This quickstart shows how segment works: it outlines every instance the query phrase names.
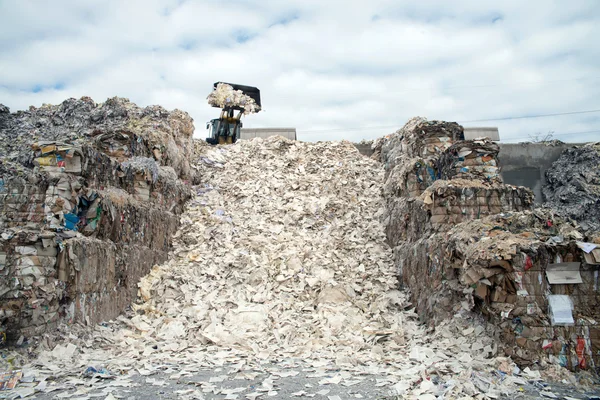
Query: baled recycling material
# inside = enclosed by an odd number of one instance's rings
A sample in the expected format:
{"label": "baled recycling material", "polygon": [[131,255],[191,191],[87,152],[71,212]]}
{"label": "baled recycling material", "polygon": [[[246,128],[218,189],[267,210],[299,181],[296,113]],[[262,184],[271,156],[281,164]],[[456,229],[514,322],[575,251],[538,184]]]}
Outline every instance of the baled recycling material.
{"label": "baled recycling material", "polygon": [[[485,140],[465,141],[460,124],[414,118],[401,130],[372,144],[381,162],[362,156],[350,142],[303,143],[273,136],[218,147],[191,140],[191,119],[182,112],[139,108],[120,98],[99,106],[85,99],[30,110],[28,115],[0,113],[0,126],[11,134],[26,131],[20,121],[28,121],[35,141],[22,134],[24,146],[7,145],[6,161],[2,166],[6,213],[2,223],[2,276],[0,289],[3,320],[18,328],[17,343],[38,334],[26,350],[39,356],[31,361],[11,358],[24,372],[23,395],[51,393],[58,398],[129,398],[135,385],[169,386],[168,380],[189,383],[190,389],[176,393],[178,398],[287,398],[278,391],[278,378],[306,373],[319,378],[319,386],[368,384],[403,398],[513,398],[526,383],[550,377],[575,385],[578,380],[567,370],[597,366],[600,330],[596,328],[598,271],[595,263],[598,236],[582,234],[578,226],[549,209],[534,210],[531,190],[502,184],[497,173],[497,146]],[[326,396],[329,390],[306,385],[292,396]],[[218,374],[202,382],[190,380],[206,369]],[[55,124],[68,124],[61,135],[44,134],[57,131]],[[243,382],[232,390],[221,383],[227,380]],[[259,373],[268,376],[256,385]]]}
{"label": "baled recycling material", "polygon": [[[403,283],[411,291],[412,299],[422,320],[434,324],[451,316],[459,310],[478,310],[497,326],[503,350],[522,366],[549,363],[576,369],[581,368],[583,359],[586,366],[600,365],[599,355],[593,349],[599,346],[596,324],[598,320],[598,272],[593,254],[598,236],[587,236],[565,211],[566,205],[551,209],[533,209],[533,194],[529,189],[501,184],[496,158],[499,146],[485,138],[468,141],[454,139],[461,130],[451,123],[413,118],[402,129],[379,144],[387,178],[384,188],[387,204],[385,219],[387,237],[394,250],[394,259]],[[561,188],[557,179],[555,193],[574,189],[571,183],[565,182],[566,189]],[[430,145],[433,141],[445,144],[436,147],[438,154],[432,154]],[[585,338],[585,344],[578,355],[576,350],[579,338]],[[422,149],[415,148],[414,143],[421,143]],[[567,297],[572,306],[567,312]]]}
{"label": "baled recycling material", "polygon": [[499,150],[499,145],[491,140],[483,138],[483,139],[456,142],[443,152],[438,161],[437,168],[444,179],[451,179],[456,178],[478,180],[486,182],[502,183],[502,179],[499,173],[498,163],[497,158]]}
{"label": "baled recycling material", "polygon": [[420,117],[416,117],[409,120],[403,128],[392,135],[387,136],[380,145],[382,149],[381,154],[386,166],[386,171],[389,172],[398,164],[402,163],[402,160],[418,157],[425,159],[433,158],[437,159],[441,153],[445,151],[455,142],[460,140],[464,140],[464,130],[459,124],[452,122],[430,121]]}
{"label": "baled recycling material", "polygon": [[20,334],[31,335],[41,334],[62,320],[95,322],[118,315],[131,301],[136,291],[135,284],[155,263],[164,261],[171,246],[171,238],[177,228],[178,216],[192,193],[187,182],[194,181],[195,173],[189,162],[193,153],[193,125],[190,116],[178,110],[170,112],[156,106],[140,108],[126,99],[113,98],[100,105],[85,97],[79,100],[70,99],[57,106],[46,105],[12,114],[5,106],[0,107],[0,206],[1,210],[0,223],[0,320],[10,339],[17,339]]}

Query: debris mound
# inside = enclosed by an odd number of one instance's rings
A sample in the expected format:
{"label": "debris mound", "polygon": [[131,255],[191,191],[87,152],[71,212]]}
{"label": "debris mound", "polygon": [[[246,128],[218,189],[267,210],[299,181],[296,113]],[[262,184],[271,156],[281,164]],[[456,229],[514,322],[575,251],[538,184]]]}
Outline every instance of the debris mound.
{"label": "debris mound", "polygon": [[[382,338],[401,333],[398,322],[386,315],[395,303],[403,304],[403,297],[393,290],[395,283],[389,249],[378,220],[383,210],[376,182],[382,179],[382,169],[373,161],[360,158],[351,143],[328,143],[312,145],[288,141],[279,137],[269,140],[254,140],[219,151],[221,158],[205,154],[201,160],[211,167],[205,178],[211,187],[199,187],[201,195],[191,202],[176,240],[175,260],[156,270],[139,284],[143,301],[135,310],[146,312],[147,323],[156,324],[151,335],[159,338],[177,336],[222,346],[243,348],[258,356],[318,358],[324,355],[331,359],[340,356],[339,346],[344,343],[345,357],[362,363],[370,357],[363,352]],[[154,311],[169,316],[169,322],[152,319]],[[174,291],[165,301],[164,293]],[[213,161],[221,162],[219,169]]]}
{"label": "debris mound", "polygon": [[577,221],[583,230],[589,232],[600,232],[600,142],[574,147],[564,150],[558,160],[554,162],[551,168],[546,171],[546,183],[543,190],[547,206],[554,208],[563,216]]}

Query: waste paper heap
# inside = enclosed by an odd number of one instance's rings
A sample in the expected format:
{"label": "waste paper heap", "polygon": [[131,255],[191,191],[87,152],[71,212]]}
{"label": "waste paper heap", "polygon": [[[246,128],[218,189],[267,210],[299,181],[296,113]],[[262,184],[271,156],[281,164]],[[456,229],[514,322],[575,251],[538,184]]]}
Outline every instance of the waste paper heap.
{"label": "waste paper heap", "polygon": [[[379,191],[382,170],[374,161],[361,158],[350,143],[305,144],[275,137],[267,140],[256,139],[224,148],[205,147],[198,159],[204,166],[204,184],[197,188],[198,195],[189,205],[176,239],[175,259],[156,270],[139,284],[143,303],[135,307],[144,316],[139,320],[152,324],[158,336],[175,335],[206,343],[243,348],[257,357],[277,357],[281,356],[343,358],[350,364],[369,357],[358,350],[374,345],[377,337],[393,336],[398,322],[387,314],[403,297],[393,290],[395,281],[390,255],[378,217],[383,210]],[[347,353],[341,354],[333,343],[334,339],[345,344]],[[170,323],[152,317],[157,311],[170,317]]]}
{"label": "waste paper heap", "polygon": [[600,142],[565,149],[559,158],[546,173],[546,183],[543,190],[547,205],[555,209],[563,216],[577,221],[582,228],[589,233],[600,232]]}
{"label": "waste paper heap", "polygon": [[[216,395],[244,398],[286,397],[278,394],[278,378],[304,373],[320,378],[319,387],[304,386],[291,396],[322,396],[332,384],[348,388],[364,383],[373,386],[373,376],[377,377],[376,387],[395,395],[455,398],[485,394],[492,397],[512,393],[530,377],[540,379],[539,371],[518,370],[509,358],[497,356],[498,347],[492,330],[465,310],[438,324],[434,332],[419,324],[417,315],[403,292],[397,291],[397,274],[381,221],[387,205],[382,194],[384,171],[382,164],[360,155],[350,142],[305,143],[274,137],[215,147],[197,144],[194,158],[202,180],[181,219],[182,224],[175,237],[173,258],[155,268],[139,282],[139,297],[129,313],[88,332],[71,329],[58,341],[47,340],[42,347],[48,348],[26,371],[37,380],[53,379],[41,391],[73,389],[90,396],[129,388],[140,375],[147,384],[163,385],[155,374],[179,381],[190,380],[201,368],[222,371],[208,381],[197,382],[180,398],[201,398]],[[101,380],[69,379],[90,367],[109,372]],[[240,387],[234,393],[220,383],[234,378]],[[249,384],[258,374],[267,372],[263,382]],[[497,380],[498,370],[507,376]]]}
{"label": "waste paper heap", "polygon": [[241,107],[245,115],[259,112],[261,108],[255,101],[253,98],[247,95],[241,90],[235,90],[231,85],[224,83],[218,83],[216,88],[211,92],[207,98],[209,105],[220,108],[231,107]]}
{"label": "waste paper heap", "polygon": [[88,97],[78,99],[69,99],[57,106],[49,105],[13,113],[0,104],[0,311],[0,321],[11,340],[40,334],[56,326],[59,320],[95,322],[115,317],[130,303],[137,290],[137,282],[155,264],[165,260],[185,202],[191,195],[189,184],[195,173],[188,162],[193,152],[193,120],[185,113],[177,110],[170,112],[158,106],[140,108],[126,99],[112,98],[99,105]]}
{"label": "waste paper heap", "polygon": [[596,326],[599,319],[597,290],[600,259],[600,243],[597,236],[585,236],[579,227],[551,209],[533,209],[533,195],[529,189],[502,184],[497,165],[497,145],[485,139],[463,141],[462,127],[454,123],[413,118],[400,130],[380,143],[382,159],[386,167],[385,195],[387,199],[386,231],[403,284],[412,292],[412,299],[422,319],[431,323],[445,319],[460,310],[476,310],[487,316],[498,328],[504,351],[522,366],[555,364],[575,369],[595,367],[599,364],[600,329]]}

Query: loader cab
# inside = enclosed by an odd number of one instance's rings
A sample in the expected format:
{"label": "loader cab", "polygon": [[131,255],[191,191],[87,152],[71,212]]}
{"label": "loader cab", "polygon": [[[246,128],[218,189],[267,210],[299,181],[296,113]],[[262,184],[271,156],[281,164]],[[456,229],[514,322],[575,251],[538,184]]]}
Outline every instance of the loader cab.
{"label": "loader cab", "polygon": [[207,123],[208,135],[206,142],[210,144],[231,144],[240,139],[242,123],[238,119],[237,123],[226,119],[213,119]]}

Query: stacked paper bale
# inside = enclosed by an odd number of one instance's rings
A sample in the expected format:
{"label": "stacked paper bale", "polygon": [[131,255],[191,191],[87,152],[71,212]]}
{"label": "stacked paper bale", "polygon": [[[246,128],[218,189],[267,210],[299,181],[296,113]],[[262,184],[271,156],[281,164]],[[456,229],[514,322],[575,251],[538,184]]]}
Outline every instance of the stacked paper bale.
{"label": "stacked paper bale", "polygon": [[455,142],[459,140],[464,140],[464,131],[461,125],[454,122],[436,121],[429,121],[424,118],[418,117],[414,117],[408,121],[404,127],[392,135],[386,136],[382,144],[378,141],[377,147],[381,147],[381,156],[386,165],[386,170],[389,174],[397,164],[403,164],[407,159],[407,157],[412,158],[418,157],[426,159],[430,157],[437,159],[440,153],[444,151],[448,148]]}
{"label": "stacked paper bale", "polygon": [[480,139],[461,141],[455,143],[444,151],[438,162],[438,169],[443,172],[443,179],[455,179],[453,178],[479,180],[494,183],[502,183],[502,179],[499,172],[497,157],[499,152],[499,145],[485,137]]}
{"label": "stacked paper bale", "polygon": [[193,126],[191,118],[180,111],[169,112],[159,107],[140,108],[126,99],[113,98],[99,105],[88,98],[68,100],[57,106],[45,106],[11,114],[6,107],[0,107],[0,154],[4,158],[1,167],[0,206],[4,212],[0,217],[1,242],[0,248],[0,321],[8,328],[10,336],[39,334],[54,326],[60,320],[93,322],[114,317],[127,306],[136,293],[136,282],[155,264],[165,260],[185,202],[192,195],[187,181],[193,180],[195,174],[189,164],[193,148],[192,138]]}
{"label": "stacked paper bale", "polygon": [[[589,243],[594,237],[586,237],[573,225],[550,210],[532,212],[533,194],[529,189],[502,184],[498,171],[497,156],[498,146],[487,139],[446,141],[440,146],[432,146],[440,132],[461,131],[453,124],[438,122],[424,123],[422,119],[415,118],[382,145],[382,161],[386,164],[387,178],[384,192],[387,197],[387,237],[394,249],[395,261],[403,283],[411,290],[412,297],[421,318],[434,324],[462,309],[476,309],[488,316],[500,329],[499,333],[504,340],[506,353],[522,364],[551,361],[572,368],[599,365],[595,348],[600,347],[596,326],[598,274],[594,252],[597,247],[600,254],[600,244]],[[425,179],[413,179],[421,164],[430,170]],[[566,306],[565,310],[556,310],[561,300]],[[427,138],[428,132],[424,127],[432,128],[432,139]],[[430,153],[436,147],[440,148],[437,156]],[[572,314],[571,326],[564,326]]]}
{"label": "stacked paper bale", "polygon": [[446,230],[458,223],[504,212],[520,211],[530,209],[534,201],[533,195],[529,189],[510,185],[494,184],[489,184],[485,181],[458,178],[447,181],[443,180],[438,180],[433,183],[418,197],[423,203],[423,208],[431,215],[430,222],[438,230]]}
{"label": "stacked paper bale", "polygon": [[[401,130],[386,139],[382,147],[382,160],[386,163],[387,178],[384,190],[390,202],[394,202],[396,197],[405,197],[414,200],[419,206],[410,208],[428,214],[427,223],[433,230],[445,230],[457,223],[502,212],[528,210],[533,204],[533,194],[526,188],[502,184],[497,165],[498,145],[486,139],[464,141],[463,128],[459,124],[437,121],[429,121],[419,117],[411,119]],[[390,209],[397,206],[390,205]]]}
{"label": "stacked paper bale", "polygon": [[394,134],[379,139],[374,142],[375,154],[379,154],[386,167],[386,180],[384,189],[388,198],[399,197],[413,198],[418,196],[433,183],[441,177],[438,167],[439,154],[449,148],[455,141],[464,139],[463,129],[459,124],[437,121],[428,121],[424,118],[416,117],[408,121],[406,125]]}
{"label": "stacked paper bale", "polygon": [[[585,252],[582,248],[581,235],[576,226],[566,222],[550,211],[529,211],[491,216],[459,224],[451,230],[424,237],[416,241],[399,242],[395,249],[396,261],[407,286],[411,288],[418,312],[426,320],[436,322],[463,309],[480,311],[499,327],[498,333],[503,340],[505,352],[521,365],[537,363],[554,362],[572,369],[598,366],[598,331],[598,266],[583,261]],[[557,295],[568,295],[570,299],[567,313],[573,319],[568,323],[557,321],[549,302]],[[578,356],[576,347],[582,339],[586,343]],[[556,276],[564,276],[566,281],[554,281]]]}

